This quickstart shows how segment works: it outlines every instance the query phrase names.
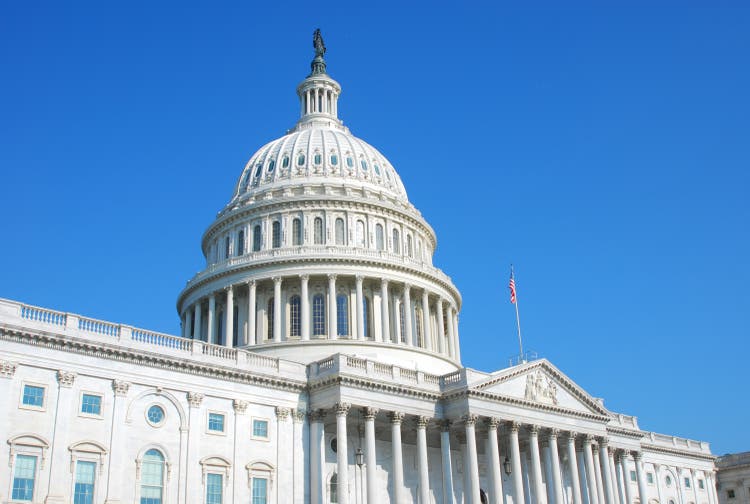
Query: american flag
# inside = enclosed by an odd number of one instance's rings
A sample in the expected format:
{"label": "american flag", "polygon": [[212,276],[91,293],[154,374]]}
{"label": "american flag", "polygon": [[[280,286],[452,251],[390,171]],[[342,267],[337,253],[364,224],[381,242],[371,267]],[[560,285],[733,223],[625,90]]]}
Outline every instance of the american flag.
{"label": "american flag", "polygon": [[513,304],[517,303],[516,302],[516,288],[514,278],[512,273],[511,272],[510,282],[509,280],[510,298],[510,302]]}

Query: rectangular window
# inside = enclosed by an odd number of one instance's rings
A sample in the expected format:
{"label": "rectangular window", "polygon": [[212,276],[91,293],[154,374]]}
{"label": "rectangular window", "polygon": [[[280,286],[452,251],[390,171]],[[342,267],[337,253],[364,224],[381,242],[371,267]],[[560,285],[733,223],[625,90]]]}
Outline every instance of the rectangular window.
{"label": "rectangular window", "polygon": [[98,395],[92,394],[83,394],[81,402],[81,413],[92,415],[101,415],[101,409],[102,397]]}
{"label": "rectangular window", "polygon": [[731,489],[727,490],[727,498],[730,499],[734,499],[735,497],[735,491],[734,489]]}
{"label": "rectangular window", "polygon": [[225,417],[223,414],[213,413],[209,413],[208,418],[208,430],[216,432],[224,432],[224,425]]}
{"label": "rectangular window", "polygon": [[653,473],[649,473],[651,472],[647,473],[647,483],[649,484],[653,484],[654,482],[654,477]]}
{"label": "rectangular window", "polygon": [[690,478],[686,477],[684,479],[684,484],[685,488],[691,488],[691,485]]}
{"label": "rectangular window", "polygon": [[702,479],[698,479],[698,485],[699,489],[704,490],[705,488],[704,480]]}
{"label": "rectangular window", "polygon": [[223,478],[221,474],[209,473],[206,480],[206,504],[222,504],[223,490]]}
{"label": "rectangular window", "polygon": [[263,478],[253,478],[252,483],[252,504],[267,504],[267,479]]}
{"label": "rectangular window", "polygon": [[252,433],[253,437],[268,439],[268,421],[264,420],[253,419],[253,431]]}
{"label": "rectangular window", "polygon": [[637,480],[637,478],[636,471],[632,470],[630,472],[630,479],[632,482],[636,482]]}
{"label": "rectangular window", "polygon": [[96,466],[96,462],[78,461],[76,467],[74,494],[74,504],[92,504],[94,496],[94,489]]}
{"label": "rectangular window", "polygon": [[17,501],[32,501],[33,497],[35,480],[37,458],[35,456],[21,455],[16,456],[12,493],[12,500]]}
{"label": "rectangular window", "polygon": [[23,405],[31,406],[34,407],[43,408],[44,404],[44,394],[45,390],[44,387],[38,386],[28,385],[24,385],[23,396],[22,401]]}

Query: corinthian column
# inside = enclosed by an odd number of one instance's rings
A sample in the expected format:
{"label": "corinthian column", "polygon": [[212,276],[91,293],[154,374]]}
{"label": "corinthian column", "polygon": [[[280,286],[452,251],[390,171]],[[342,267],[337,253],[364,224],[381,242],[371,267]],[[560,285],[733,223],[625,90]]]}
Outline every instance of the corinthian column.
{"label": "corinthian column", "polygon": [[594,465],[592,453],[592,447],[591,445],[593,436],[589,435],[585,435],[583,443],[583,448],[586,471],[586,478],[588,482],[588,486],[589,504],[599,504]]}
{"label": "corinthian column", "polygon": [[509,440],[511,451],[512,475],[513,479],[514,501],[515,504],[525,504],[525,498],[523,485],[521,459],[518,434],[521,425],[517,422],[512,422],[510,425]]}
{"label": "corinthian column", "polygon": [[469,414],[462,418],[465,425],[466,441],[468,453],[469,465],[468,469],[469,475],[471,502],[473,504],[481,504],[479,479],[478,464],[478,459],[476,441],[475,424],[477,419],[477,415]]}
{"label": "corinthian column", "polygon": [[273,334],[274,342],[279,343],[281,340],[281,325],[282,317],[281,290],[282,278],[280,277],[273,278],[274,286],[274,299]]}
{"label": "corinthian column", "polygon": [[391,342],[390,320],[389,313],[389,305],[388,282],[386,279],[381,279],[381,338],[383,342]]}
{"label": "corinthian column", "polygon": [[615,504],[611,472],[609,466],[609,460],[608,439],[603,437],[600,441],[600,447],[599,451],[602,476],[607,502],[607,504]]}
{"label": "corinthian column", "polygon": [[225,330],[226,334],[224,343],[226,347],[231,348],[233,347],[234,323],[234,294],[232,285],[229,285],[226,289],[226,319]]}
{"label": "corinthian column", "polygon": [[529,429],[529,443],[532,466],[532,476],[534,492],[537,504],[545,504],[546,500],[546,495],[542,480],[542,473],[538,437],[539,427],[533,424]]}
{"label": "corinthian column", "polygon": [[441,354],[445,354],[447,351],[445,347],[445,338],[443,321],[444,319],[443,306],[443,302],[441,298],[438,298],[436,305],[437,328],[438,352]]}
{"label": "corinthian column", "polygon": [[495,418],[490,418],[485,421],[487,428],[487,442],[485,451],[488,461],[490,480],[490,502],[493,504],[503,504],[502,477],[498,446],[497,430],[499,425],[499,420]]}
{"label": "corinthian column", "polygon": [[378,502],[377,489],[376,466],[376,451],[375,428],[374,422],[379,410],[375,408],[367,407],[362,409],[365,422],[365,440],[366,450],[365,454],[366,462],[366,466],[367,504]]}
{"label": "corinthian column", "polygon": [[425,289],[422,294],[422,302],[423,324],[423,331],[424,335],[425,349],[432,351],[434,351],[432,341],[432,336],[431,331],[430,320],[429,299],[427,290]]}
{"label": "corinthian column", "polygon": [[403,497],[404,475],[402,451],[401,440],[401,426],[404,416],[402,412],[391,412],[390,415],[392,430],[392,449],[393,459],[392,463],[393,477],[392,479],[393,485],[391,502],[398,504],[402,503]]}
{"label": "corinthian column", "polygon": [[357,331],[357,338],[361,340],[365,339],[364,313],[363,290],[363,276],[358,274],[355,278],[356,301]]}
{"label": "corinthian column", "polygon": [[405,284],[404,287],[403,299],[404,305],[404,325],[406,344],[409,346],[415,346],[412,329],[412,310],[410,294],[410,290],[411,286],[409,284]]}
{"label": "corinthian column", "polygon": [[550,452],[550,456],[552,464],[552,476],[555,500],[555,504],[564,504],[562,483],[561,479],[560,462],[557,442],[559,431],[556,429],[551,429],[549,433],[548,438]]}
{"label": "corinthian column", "polygon": [[637,480],[639,491],[640,502],[644,504],[648,503],[648,496],[646,482],[643,468],[642,453],[640,452],[634,452],[635,465],[636,471]]}
{"label": "corinthian column", "polygon": [[257,344],[256,335],[256,284],[255,280],[248,281],[248,338],[247,345],[253,346]]}
{"label": "corinthian column", "polygon": [[567,442],[567,451],[569,468],[573,497],[573,504],[582,504],[582,498],[580,481],[576,455],[575,442],[576,432],[570,432],[566,440]]}
{"label": "corinthian column", "polygon": [[450,428],[451,422],[446,419],[440,421],[441,435],[441,454],[443,485],[443,504],[453,504],[453,491],[452,470],[451,457],[450,434]]}
{"label": "corinthian column", "polygon": [[420,416],[416,418],[417,436],[417,450],[418,460],[419,482],[419,494],[420,502],[428,503],[431,502],[429,498],[430,491],[429,486],[428,457],[427,449],[426,430],[429,420],[427,416]]}
{"label": "corinthian column", "polygon": [[338,504],[349,504],[348,479],[348,458],[347,435],[347,415],[351,405],[347,403],[337,403],[335,408],[337,427],[337,472],[338,494]]}

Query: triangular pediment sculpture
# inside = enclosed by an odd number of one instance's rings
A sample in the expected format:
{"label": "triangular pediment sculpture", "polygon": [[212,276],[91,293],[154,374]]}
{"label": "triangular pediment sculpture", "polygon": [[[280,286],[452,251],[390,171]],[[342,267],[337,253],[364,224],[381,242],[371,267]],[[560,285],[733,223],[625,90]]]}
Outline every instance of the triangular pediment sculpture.
{"label": "triangular pediment sculpture", "polygon": [[558,407],[571,410],[607,416],[611,415],[599,401],[592,397],[545,359],[539,360],[502,370],[479,382],[471,385],[470,388],[481,392],[523,400],[529,403],[544,406]]}

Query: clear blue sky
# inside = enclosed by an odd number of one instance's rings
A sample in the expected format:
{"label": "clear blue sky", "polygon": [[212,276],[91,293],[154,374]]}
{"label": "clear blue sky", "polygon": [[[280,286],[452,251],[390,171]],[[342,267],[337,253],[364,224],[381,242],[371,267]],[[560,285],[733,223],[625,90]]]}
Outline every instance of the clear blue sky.
{"label": "clear blue sky", "polygon": [[652,3],[567,8],[525,8],[473,3],[373,3],[371,8],[317,1],[295,6],[287,2],[246,2],[224,5],[151,2],[61,5],[6,1],[0,16],[0,139],[1,197],[0,296],[171,333],[180,331],[174,301],[185,281],[204,266],[199,247],[200,235],[229,198],[245,162],[260,145],[283,134],[298,118],[295,86],[309,71],[312,31],[320,26],[326,40],[329,73],[344,86],[339,113],[355,134],[382,150],[401,174],[411,199],[438,233],[436,264],[452,277],[464,296],[460,324],[464,364],[487,372],[503,367],[516,348],[514,311],[507,298],[508,264],[515,263],[525,342],[613,410],[638,416],[643,429],[710,441],[716,454],[750,449],[747,365],[750,342],[750,9],[656,6]]}

